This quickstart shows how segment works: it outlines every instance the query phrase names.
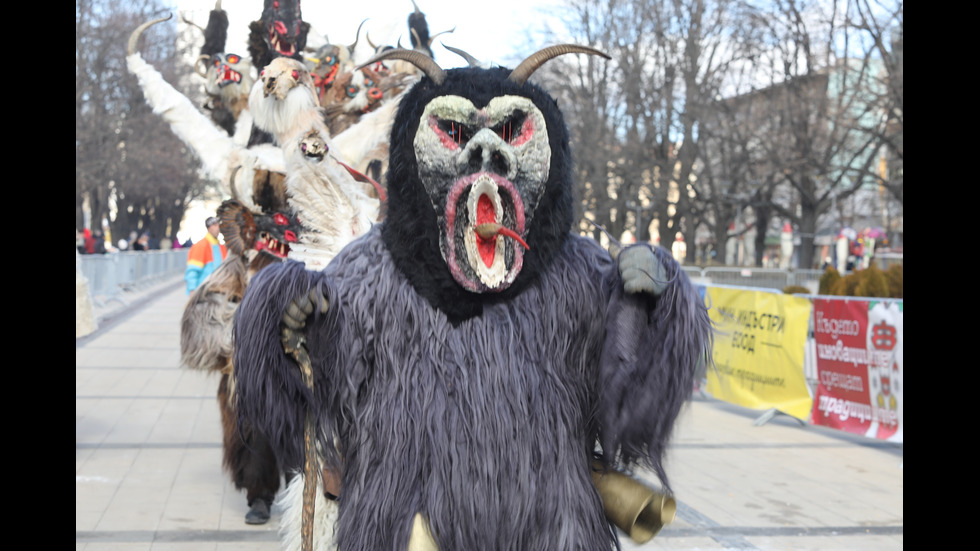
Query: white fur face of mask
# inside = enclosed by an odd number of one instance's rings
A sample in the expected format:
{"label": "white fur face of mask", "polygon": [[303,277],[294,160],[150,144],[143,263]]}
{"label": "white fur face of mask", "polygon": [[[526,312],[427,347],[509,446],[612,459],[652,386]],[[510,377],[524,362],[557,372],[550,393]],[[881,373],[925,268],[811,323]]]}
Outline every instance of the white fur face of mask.
{"label": "white fur face of mask", "polygon": [[522,267],[525,244],[523,238],[548,179],[551,153],[544,117],[530,99],[519,96],[503,96],[492,99],[486,107],[478,109],[466,98],[451,95],[434,98],[424,109],[414,143],[420,177],[442,227],[440,244],[443,256],[454,278],[460,285],[473,292],[492,292],[504,290],[515,280]]}
{"label": "white fur face of mask", "polygon": [[278,136],[291,132],[299,120],[320,106],[311,75],[305,65],[301,62],[290,58],[281,57],[275,59],[261,71],[259,80],[253,85],[249,97],[249,108],[257,125],[264,130]]}
{"label": "white fur face of mask", "polygon": [[205,89],[208,94],[214,96],[220,96],[227,102],[249,93],[254,82],[251,63],[240,55],[232,53],[219,53],[214,55],[207,69],[205,81]]}

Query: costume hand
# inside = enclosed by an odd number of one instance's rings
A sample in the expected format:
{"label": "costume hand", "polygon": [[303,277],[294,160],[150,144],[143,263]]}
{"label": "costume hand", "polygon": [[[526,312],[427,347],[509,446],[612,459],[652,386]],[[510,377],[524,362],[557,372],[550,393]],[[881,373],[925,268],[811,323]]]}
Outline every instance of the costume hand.
{"label": "costume hand", "polygon": [[314,311],[318,309],[320,313],[325,313],[329,306],[326,298],[315,288],[310,290],[308,294],[298,297],[289,303],[281,319],[281,339],[286,353],[294,355],[298,352],[305,354],[305,336],[304,331],[307,320]]}
{"label": "costume hand", "polygon": [[647,293],[658,297],[666,287],[668,280],[664,267],[650,246],[638,244],[619,249],[619,247],[611,247],[610,252],[617,262],[624,286],[624,290],[628,293]]}

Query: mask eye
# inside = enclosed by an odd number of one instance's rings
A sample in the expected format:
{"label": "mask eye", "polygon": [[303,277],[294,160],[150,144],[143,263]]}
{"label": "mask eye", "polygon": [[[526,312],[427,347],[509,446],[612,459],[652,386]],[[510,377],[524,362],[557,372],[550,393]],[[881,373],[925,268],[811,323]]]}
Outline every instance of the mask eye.
{"label": "mask eye", "polygon": [[512,143],[518,140],[522,136],[524,124],[526,117],[526,113],[520,111],[516,111],[499,124],[494,126],[492,130],[506,142]]}
{"label": "mask eye", "polygon": [[368,87],[372,87],[375,85],[374,84],[373,80],[369,78],[365,78],[364,81],[365,86]]}
{"label": "mask eye", "polygon": [[241,57],[235,54],[231,54],[227,56],[227,62],[231,64],[235,64],[239,63]]}
{"label": "mask eye", "polygon": [[469,128],[462,124],[452,120],[440,119],[437,123],[439,130],[446,134],[452,141],[458,144],[464,144],[468,142],[472,135],[472,133]]}
{"label": "mask eye", "polygon": [[346,91],[347,97],[352,98],[357,95],[358,91],[358,87],[352,85],[347,87]]}
{"label": "mask eye", "polygon": [[280,213],[276,213],[273,218],[274,223],[277,225],[284,226],[289,224],[288,218],[284,215]]}
{"label": "mask eye", "polygon": [[324,59],[324,63],[328,65],[333,65],[337,62],[333,56],[326,56]]}

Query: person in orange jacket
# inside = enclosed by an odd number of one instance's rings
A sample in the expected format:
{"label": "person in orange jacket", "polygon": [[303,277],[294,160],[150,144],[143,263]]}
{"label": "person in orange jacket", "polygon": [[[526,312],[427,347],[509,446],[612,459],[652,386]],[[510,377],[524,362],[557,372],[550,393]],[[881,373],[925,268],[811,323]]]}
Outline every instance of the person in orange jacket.
{"label": "person in orange jacket", "polygon": [[220,231],[219,218],[210,216],[206,221],[207,233],[204,238],[193,244],[188,253],[187,265],[184,278],[187,284],[187,295],[191,293],[217,268],[227,255],[227,247],[217,239]]}

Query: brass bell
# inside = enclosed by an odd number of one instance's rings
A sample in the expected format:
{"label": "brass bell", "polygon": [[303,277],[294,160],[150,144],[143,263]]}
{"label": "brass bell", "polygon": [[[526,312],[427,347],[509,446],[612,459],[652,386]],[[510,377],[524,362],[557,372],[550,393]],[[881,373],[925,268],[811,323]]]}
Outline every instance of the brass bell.
{"label": "brass bell", "polygon": [[674,520],[676,513],[676,502],[673,498],[658,492],[639,480],[613,469],[606,470],[600,463],[594,462],[592,472],[592,477],[602,499],[607,518],[630,537],[634,541],[641,544],[650,540],[666,525]]}

